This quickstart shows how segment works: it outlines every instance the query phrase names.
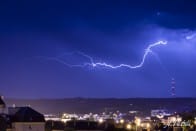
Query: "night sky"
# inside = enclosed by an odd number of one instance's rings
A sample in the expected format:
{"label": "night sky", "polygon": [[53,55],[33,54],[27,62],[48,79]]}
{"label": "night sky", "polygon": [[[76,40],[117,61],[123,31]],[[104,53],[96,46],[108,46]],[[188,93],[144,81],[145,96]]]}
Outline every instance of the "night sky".
{"label": "night sky", "polygon": [[[196,35],[190,39],[185,39],[189,34],[194,36],[196,25],[196,1],[186,0],[111,0],[64,0],[60,1],[48,0],[23,0],[15,1],[5,0],[0,2],[0,94],[6,97],[23,98],[65,98],[70,97],[105,98],[117,97],[117,98],[140,97],[170,97],[171,79],[174,78],[176,83],[176,97],[196,97]],[[146,59],[143,67],[135,69],[121,68],[115,69],[96,67],[70,67],[52,59],[60,56],[65,63],[74,64],[82,64],[90,60],[76,53],[70,55],[66,55],[72,52],[80,51],[92,57],[97,62],[104,62],[115,65],[123,63],[133,65],[137,65],[141,60],[147,46],[160,40],[168,41],[168,45],[161,45],[153,48],[152,51],[157,55],[149,54]]]}

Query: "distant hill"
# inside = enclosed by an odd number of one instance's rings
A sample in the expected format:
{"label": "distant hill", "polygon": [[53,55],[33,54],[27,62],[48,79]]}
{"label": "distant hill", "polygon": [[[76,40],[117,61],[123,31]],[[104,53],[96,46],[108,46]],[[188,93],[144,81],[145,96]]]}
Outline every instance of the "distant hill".
{"label": "distant hill", "polygon": [[116,111],[118,110],[122,112],[127,112],[131,110],[137,110],[142,112],[146,115],[147,114],[149,114],[152,109],[167,109],[171,111],[179,111],[192,110],[196,110],[196,98],[135,98],[119,99],[113,98],[107,99],[85,98],[77,98],[55,99],[12,99],[8,98],[10,99],[5,99],[5,101],[8,106],[12,106],[14,104],[17,106],[22,106],[29,105],[37,110],[42,113],[56,113],[54,114],[60,113],[60,114],[64,112],[71,113],[87,113],[91,112],[94,113],[100,113],[106,111]]}

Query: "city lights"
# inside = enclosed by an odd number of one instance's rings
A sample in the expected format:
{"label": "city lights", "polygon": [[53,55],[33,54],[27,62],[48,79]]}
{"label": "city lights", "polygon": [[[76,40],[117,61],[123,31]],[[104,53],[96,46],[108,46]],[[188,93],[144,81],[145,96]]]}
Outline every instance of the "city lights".
{"label": "city lights", "polygon": [[146,128],[150,128],[150,124],[148,122],[146,126],[148,127]]}
{"label": "city lights", "polygon": [[0,131],[196,131],[196,75],[196,33],[196,0],[85,0],[16,0],[12,1],[6,0],[1,0],[0,5]]}
{"label": "city lights", "polygon": [[141,119],[140,118],[136,118],[135,122],[137,126],[140,126],[141,124]]}

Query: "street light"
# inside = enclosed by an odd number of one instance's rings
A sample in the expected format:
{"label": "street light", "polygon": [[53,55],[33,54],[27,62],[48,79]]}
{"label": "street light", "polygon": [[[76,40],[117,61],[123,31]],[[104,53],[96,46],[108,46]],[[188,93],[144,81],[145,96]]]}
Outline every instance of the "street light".
{"label": "street light", "polygon": [[136,120],[136,125],[139,126],[140,126],[141,122],[141,120],[142,119],[138,118]]}
{"label": "street light", "polygon": [[146,128],[150,128],[150,124],[148,122],[146,126],[148,127]]}
{"label": "street light", "polygon": [[103,119],[101,117],[99,120],[100,125],[102,122],[103,124]]}
{"label": "street light", "polygon": [[123,118],[122,120],[121,118],[120,123],[123,124],[124,122]]}
{"label": "street light", "polygon": [[129,131],[131,129],[131,125],[129,124],[128,123],[126,127]]}
{"label": "street light", "polygon": [[136,118],[135,122],[136,124],[136,131],[138,130],[138,128],[141,124],[141,119],[140,118]]}

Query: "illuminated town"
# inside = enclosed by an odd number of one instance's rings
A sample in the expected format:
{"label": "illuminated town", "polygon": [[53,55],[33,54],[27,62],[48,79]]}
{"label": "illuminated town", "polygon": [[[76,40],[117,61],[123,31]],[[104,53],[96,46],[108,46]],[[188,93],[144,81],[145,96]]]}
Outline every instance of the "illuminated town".
{"label": "illuminated town", "polygon": [[[71,113],[62,112],[62,113],[40,113],[36,110],[30,105],[24,106],[17,106],[15,103],[11,106],[6,106],[6,103],[4,101],[4,97],[1,97],[0,101],[1,119],[0,124],[0,128],[4,130],[1,131],[47,131],[72,131],[78,130],[93,131],[129,131],[196,131],[196,111],[194,110],[187,109],[176,111],[171,111],[164,109],[153,109],[147,113],[141,112],[146,109],[131,110],[122,112],[119,110],[115,110],[114,106],[104,108],[103,112],[91,113],[93,112],[79,113],[75,112]],[[190,106],[195,106],[195,99],[185,98],[169,98],[171,99],[163,100],[168,102],[173,101],[179,102],[179,105],[176,104],[175,106],[180,106],[184,107],[187,103]],[[153,102],[156,107],[155,99],[144,99],[143,97],[142,101],[146,100],[149,105]],[[89,99],[79,98],[73,98],[72,101],[86,101],[87,104]],[[122,100],[125,101],[139,101],[137,100],[142,98],[134,98],[136,99]],[[133,109],[134,104],[129,104],[130,108],[127,109]],[[119,102],[119,100],[114,100],[114,102]],[[186,101],[187,100],[186,104],[181,101]],[[94,108],[89,106],[90,110]],[[45,109],[46,112],[48,111],[46,107]],[[147,110],[151,108],[146,107]],[[147,102],[141,102],[144,104]],[[95,108],[101,108],[100,106]],[[45,105],[48,106],[46,102]],[[136,104],[135,106],[140,106]],[[37,102],[40,100],[36,100]],[[11,104],[9,100],[9,104]],[[36,107],[36,105],[33,106]]]}
{"label": "illuminated town", "polygon": [[0,131],[196,131],[196,13],[196,0],[12,0],[0,0]]}

